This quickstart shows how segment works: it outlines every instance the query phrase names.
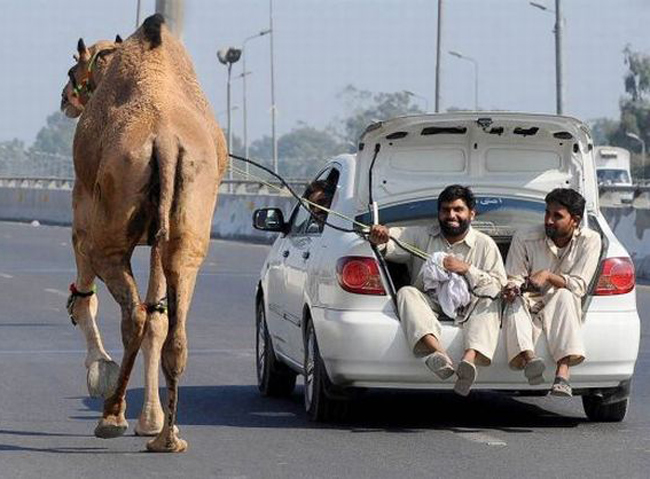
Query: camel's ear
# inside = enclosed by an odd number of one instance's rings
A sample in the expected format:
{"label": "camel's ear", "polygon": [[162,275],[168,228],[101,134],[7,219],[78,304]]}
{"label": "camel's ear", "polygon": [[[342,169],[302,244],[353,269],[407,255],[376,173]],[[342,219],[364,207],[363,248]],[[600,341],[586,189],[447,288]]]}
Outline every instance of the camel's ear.
{"label": "camel's ear", "polygon": [[79,55],[80,59],[85,61],[89,59],[90,55],[88,50],[82,38],[80,38],[78,42],[77,48]]}
{"label": "camel's ear", "polygon": [[115,38],[115,43],[122,43],[123,41],[123,40],[119,34],[117,34]]}

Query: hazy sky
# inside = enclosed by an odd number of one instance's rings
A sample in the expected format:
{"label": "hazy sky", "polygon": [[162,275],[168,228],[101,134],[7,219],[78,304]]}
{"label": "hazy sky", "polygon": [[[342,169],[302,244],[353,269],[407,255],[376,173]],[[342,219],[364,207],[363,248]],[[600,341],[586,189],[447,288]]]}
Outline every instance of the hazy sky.
{"label": "hazy sky", "polygon": [[[343,117],[347,108],[336,95],[348,84],[375,92],[409,90],[427,98],[433,110],[437,0],[274,0],[276,93],[279,134],[292,130],[300,120],[321,128]],[[48,115],[59,108],[60,93],[80,35],[89,43],[120,33],[124,38],[134,31],[136,0],[0,0],[0,107],[0,141],[16,137],[31,143]],[[445,0],[443,51],[456,50],[479,61],[479,103],[482,108],[542,112],[555,112],[554,15],[530,6],[528,0]],[[628,42],[634,50],[650,53],[650,0],[562,0],[566,19],[565,52],[566,113],[587,120],[603,116],[618,118],[618,103],[623,91],[623,49]],[[269,0],[186,0],[184,41],[192,57],[200,80],[221,122],[225,124],[225,68],[216,61],[216,49],[241,43],[243,39],[269,26]],[[249,139],[253,140],[270,133],[269,36],[248,42]],[[474,103],[474,76],[472,64],[444,54],[442,58],[442,108],[455,107],[472,108]],[[233,82],[233,104],[240,106],[233,114],[233,132],[241,137],[241,79]],[[142,0],[143,17],[154,12],[155,0]],[[553,8],[555,0],[536,0]],[[235,75],[241,72],[241,63],[232,68]]]}

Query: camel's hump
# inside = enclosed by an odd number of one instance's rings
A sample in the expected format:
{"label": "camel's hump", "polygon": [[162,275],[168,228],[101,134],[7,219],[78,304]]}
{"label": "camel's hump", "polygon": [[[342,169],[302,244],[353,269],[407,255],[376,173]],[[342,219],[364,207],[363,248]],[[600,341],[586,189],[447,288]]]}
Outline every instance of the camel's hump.
{"label": "camel's hump", "polygon": [[152,49],[157,47],[161,45],[162,41],[161,31],[161,27],[165,22],[163,15],[157,13],[153,15],[148,17],[143,23],[143,30],[145,38],[149,41]]}

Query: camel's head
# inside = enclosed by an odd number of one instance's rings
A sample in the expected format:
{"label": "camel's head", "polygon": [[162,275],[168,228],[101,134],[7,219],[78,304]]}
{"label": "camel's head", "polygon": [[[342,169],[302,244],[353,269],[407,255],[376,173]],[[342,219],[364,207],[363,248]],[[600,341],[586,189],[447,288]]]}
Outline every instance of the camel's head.
{"label": "camel's head", "polygon": [[121,37],[117,35],[115,41],[100,41],[87,48],[82,38],[78,40],[77,53],[73,56],[77,63],[68,71],[68,81],[62,92],[61,109],[68,118],[76,118],[82,113],[86,104],[101,81],[112,58],[122,42]]}

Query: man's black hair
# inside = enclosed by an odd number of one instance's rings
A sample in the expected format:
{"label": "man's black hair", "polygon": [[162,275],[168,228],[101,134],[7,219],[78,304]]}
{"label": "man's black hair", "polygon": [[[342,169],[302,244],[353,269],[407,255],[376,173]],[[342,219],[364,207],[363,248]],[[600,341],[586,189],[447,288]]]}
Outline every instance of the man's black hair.
{"label": "man's black hair", "polygon": [[557,203],[566,208],[571,215],[580,219],[583,217],[585,208],[586,201],[582,195],[576,191],[570,188],[556,188],[546,195],[545,200],[547,205],[551,203]]}
{"label": "man's black hair", "polygon": [[317,180],[310,183],[307,187],[304,193],[303,197],[308,198],[317,191],[323,191],[323,193],[331,198],[334,193],[334,189],[331,183],[326,180]]}
{"label": "man's black hair", "polygon": [[455,184],[457,185],[450,185],[443,190],[438,197],[437,207],[439,212],[443,202],[452,202],[458,199],[462,199],[470,210],[474,210],[476,202],[473,192],[467,187]]}

